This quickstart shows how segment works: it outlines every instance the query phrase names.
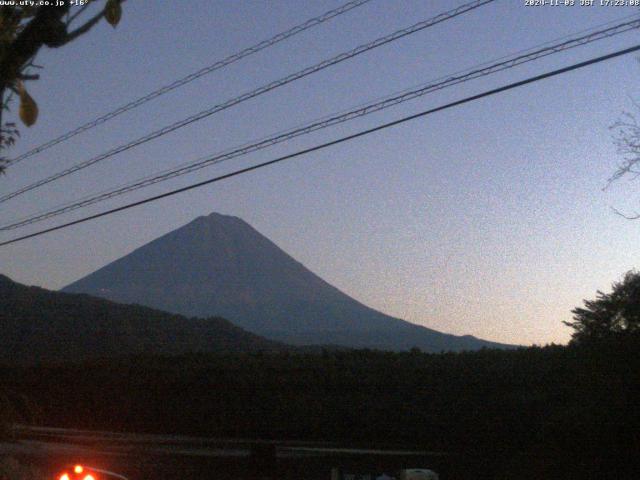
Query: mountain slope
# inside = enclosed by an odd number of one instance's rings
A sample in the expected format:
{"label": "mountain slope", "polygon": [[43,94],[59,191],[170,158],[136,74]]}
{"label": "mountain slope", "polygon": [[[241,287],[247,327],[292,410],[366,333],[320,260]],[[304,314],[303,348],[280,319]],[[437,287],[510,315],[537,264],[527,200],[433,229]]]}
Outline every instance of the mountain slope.
{"label": "mountain slope", "polygon": [[199,217],[190,223],[161,237],[66,287],[63,291],[88,293],[123,303],[137,303],[189,316],[219,315],[246,329],[269,338],[295,344],[326,344],[399,350],[417,347],[429,351],[474,349],[501,345],[466,336],[448,335],[394,318],[365,306],[332,286],[310,271],[241,219],[214,213],[206,217]]}
{"label": "mountain slope", "polygon": [[72,294],[49,291],[38,287],[28,287],[12,281],[8,277],[0,275],[0,359],[5,360],[33,362],[47,360],[72,360],[143,353],[170,354],[205,352],[225,352],[275,350],[285,347],[245,331],[221,318],[188,318],[136,305],[124,305],[83,294]]}

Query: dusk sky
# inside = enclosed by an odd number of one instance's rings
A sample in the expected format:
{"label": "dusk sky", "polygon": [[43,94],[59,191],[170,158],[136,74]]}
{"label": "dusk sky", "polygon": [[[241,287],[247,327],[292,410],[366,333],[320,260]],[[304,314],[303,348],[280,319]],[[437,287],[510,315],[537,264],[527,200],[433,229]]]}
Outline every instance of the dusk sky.
{"label": "dusk sky", "polygon": [[[571,319],[570,311],[638,265],[640,221],[629,221],[612,212],[611,206],[630,214],[640,210],[640,183],[623,179],[602,191],[619,161],[609,128],[640,96],[640,62],[632,54],[438,113],[314,153],[160,201],[1,248],[0,272],[22,283],[58,289],[195,218],[215,211],[242,218],[305,266],[346,293],[375,309],[440,331],[517,344],[567,343],[571,332],[561,321]],[[639,7],[588,6],[525,6],[525,0],[499,0],[461,16],[376,49],[248,101],[0,205],[0,223],[5,224],[40,211],[378,99],[529,48],[640,13]],[[59,50],[43,49],[38,57],[41,79],[26,86],[41,108],[37,125],[21,128],[21,138],[7,156],[14,157],[81,124],[205,66],[340,5],[347,0],[129,1],[123,4],[123,19],[114,31],[105,21],[79,40]],[[169,124],[347,50],[465,3],[458,0],[373,0],[363,6],[182,87],[112,121],[10,167],[0,181],[2,195]],[[640,43],[640,33],[634,31],[440,91],[372,115],[333,127],[25,228],[0,233],[0,242],[267,160],[537,74]]]}

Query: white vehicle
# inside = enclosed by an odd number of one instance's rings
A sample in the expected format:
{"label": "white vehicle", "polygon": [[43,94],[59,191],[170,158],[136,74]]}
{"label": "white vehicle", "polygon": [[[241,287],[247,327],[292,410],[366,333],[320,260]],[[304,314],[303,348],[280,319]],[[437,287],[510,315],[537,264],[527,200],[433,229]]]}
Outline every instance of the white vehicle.
{"label": "white vehicle", "polygon": [[370,472],[366,473],[347,473],[336,467],[331,469],[331,480],[439,480],[439,475],[433,470],[422,468],[404,469],[399,471],[397,476],[391,476],[386,473],[374,473]]}
{"label": "white vehicle", "polygon": [[437,473],[431,470],[427,469],[405,469],[400,471],[400,480],[439,480],[439,477]]}

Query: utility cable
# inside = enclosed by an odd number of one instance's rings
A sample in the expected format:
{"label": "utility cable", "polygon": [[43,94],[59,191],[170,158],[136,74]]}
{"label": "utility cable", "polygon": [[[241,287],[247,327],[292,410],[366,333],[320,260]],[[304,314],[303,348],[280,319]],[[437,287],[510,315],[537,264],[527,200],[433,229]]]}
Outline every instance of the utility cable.
{"label": "utility cable", "polygon": [[307,76],[371,50],[453,18],[492,2],[496,0],[476,0],[429,19],[400,30],[348,51],[270,83],[189,117],[148,134],[135,140],[112,149],[102,154],[80,163],[43,179],[0,197],[1,203],[39,187],[88,167],[115,155],[162,136],[221,111]]}
{"label": "utility cable", "polygon": [[153,91],[114,110],[84,124],[36,147],[6,162],[6,166],[11,166],[27,158],[31,157],[75,136],[104,123],[126,112],[136,108],[152,100],[210,73],[263,50],[318,25],[371,1],[372,0],[353,0],[335,9],[328,11],[321,15],[310,19],[290,29],[242,50],[171,83]]}
{"label": "utility cable", "polygon": [[544,57],[640,28],[640,18],[626,22],[543,48],[513,57],[502,57],[507,59],[493,64],[482,64],[487,66],[444,78],[445,80],[403,92],[340,114],[324,118],[303,126],[212,156],[204,157],[174,169],[170,169],[106,191],[42,212],[31,215],[0,227],[0,231],[11,230],[35,223],[66,213],[179,176],[269,147],[303,135],[379,111],[445,88],[512,68]]}
{"label": "utility cable", "polygon": [[248,167],[164,193],[72,221],[9,240],[0,243],[0,246],[4,246],[55,231],[142,205],[233,177],[317,151],[361,137],[441,111],[510,90],[522,86],[566,73],[640,50],[640,43],[638,45],[548,72],[477,94],[434,108],[408,116],[334,140]]}

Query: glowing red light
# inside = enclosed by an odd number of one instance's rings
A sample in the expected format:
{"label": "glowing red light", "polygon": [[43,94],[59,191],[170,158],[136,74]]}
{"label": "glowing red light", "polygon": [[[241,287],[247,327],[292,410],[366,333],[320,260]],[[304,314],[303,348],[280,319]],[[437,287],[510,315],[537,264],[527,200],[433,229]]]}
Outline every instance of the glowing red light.
{"label": "glowing red light", "polygon": [[68,474],[67,473],[63,473],[59,478],[59,480],[70,480],[70,478]]}
{"label": "glowing red light", "polygon": [[74,468],[74,473],[79,474],[83,472],[84,470],[82,466],[80,465],[76,465]]}

